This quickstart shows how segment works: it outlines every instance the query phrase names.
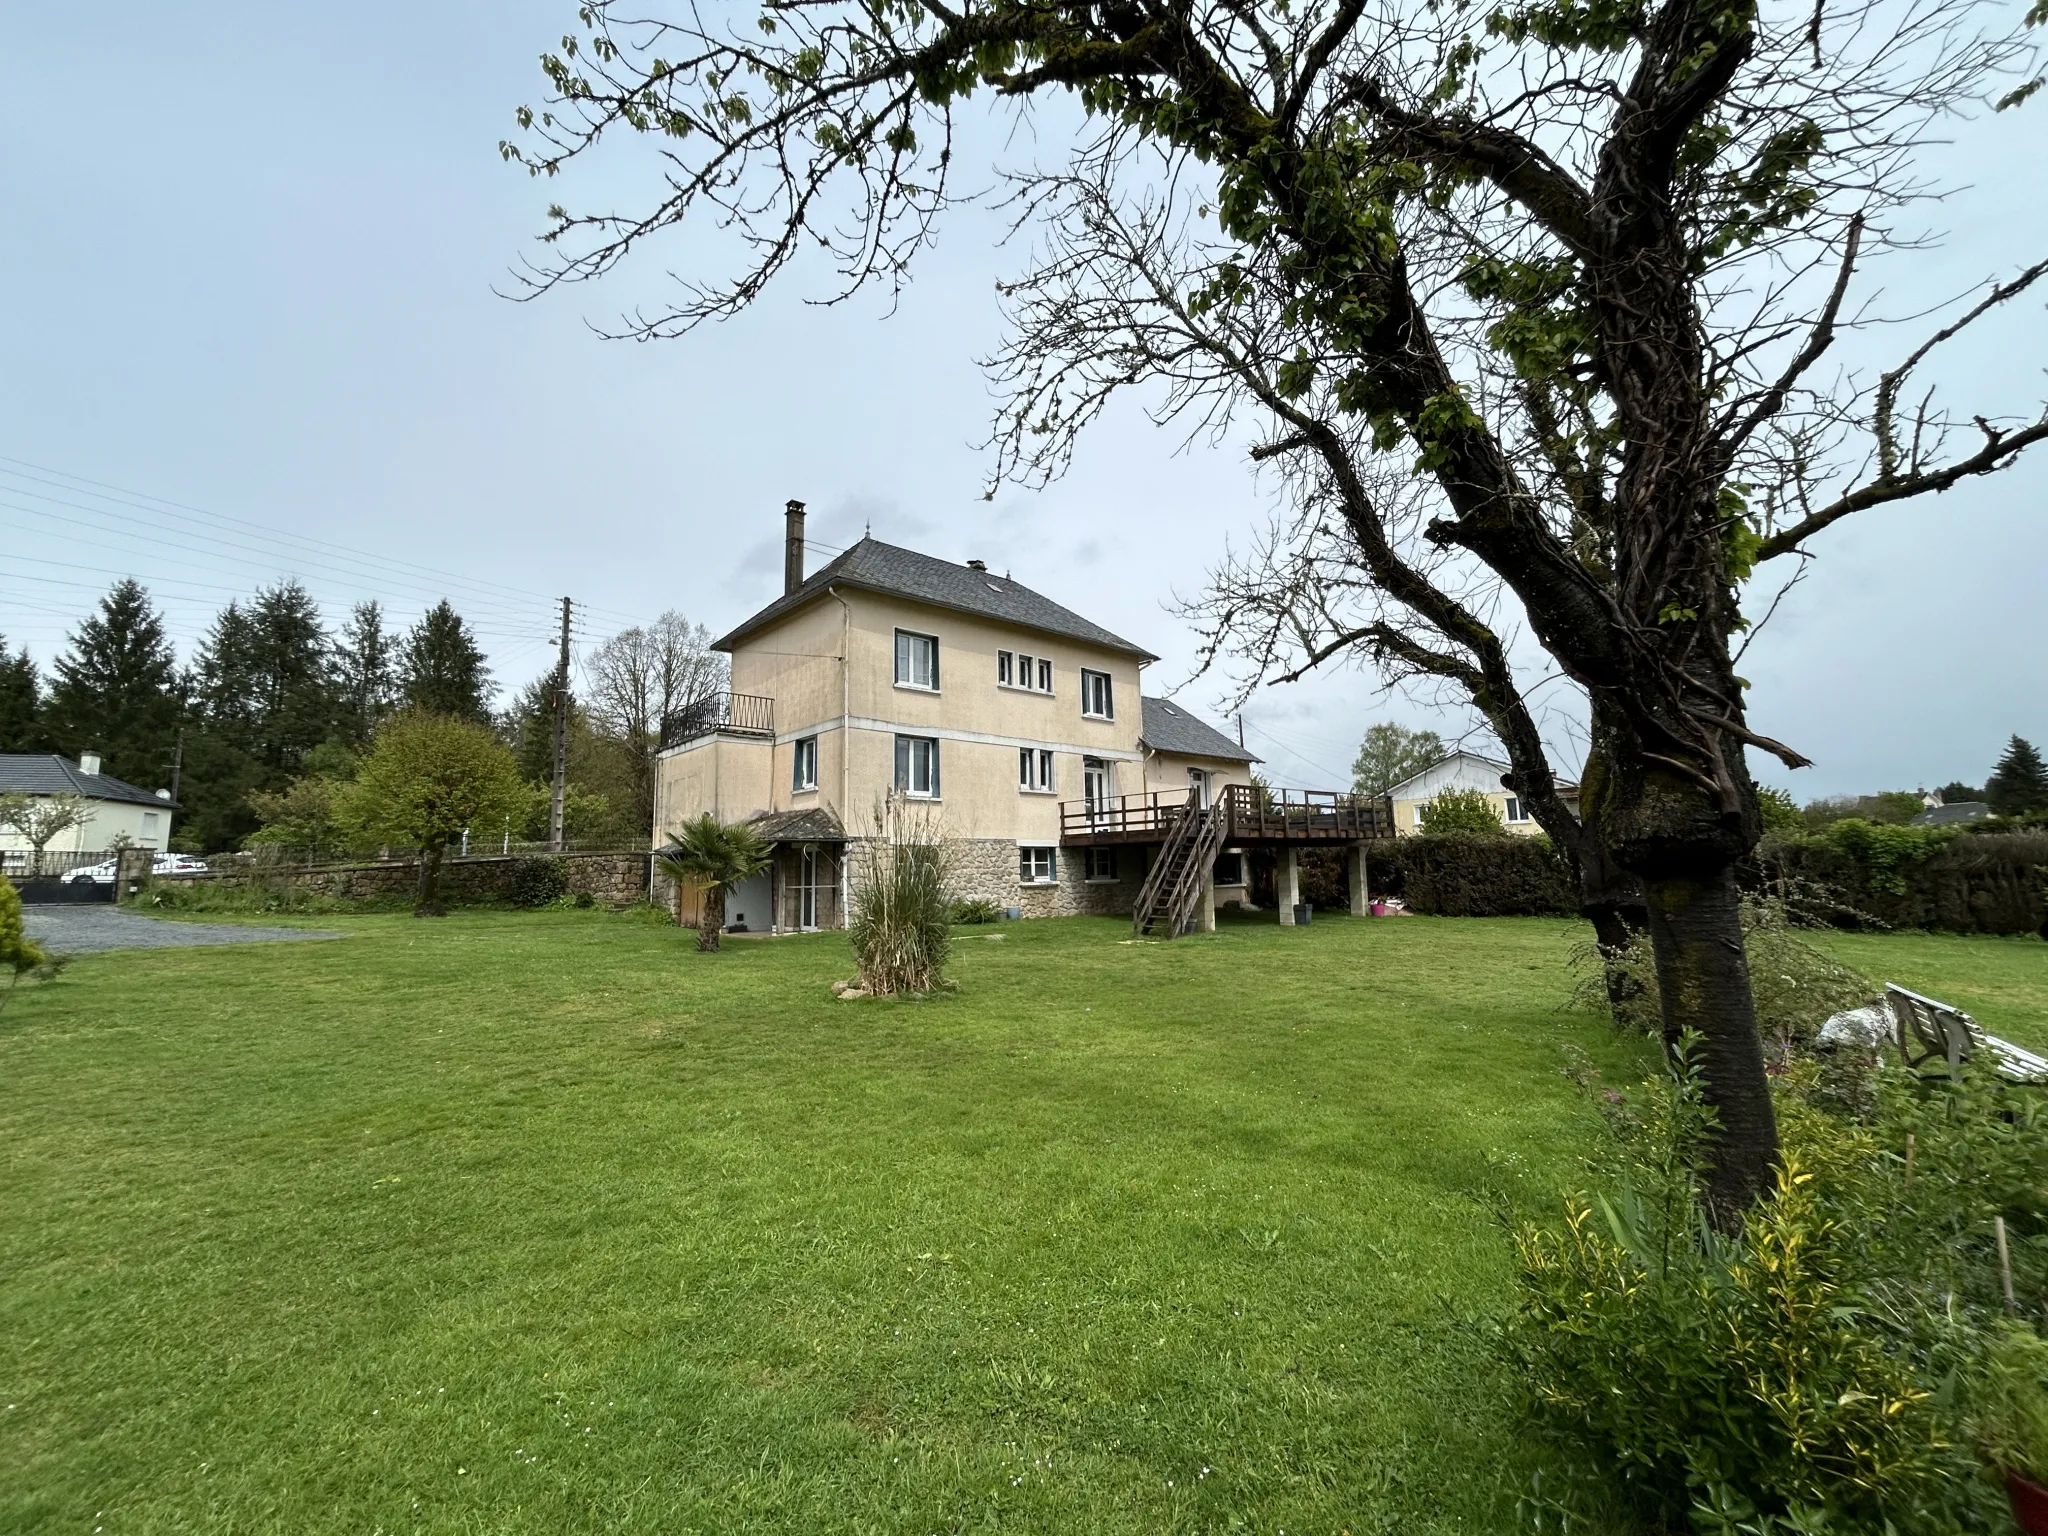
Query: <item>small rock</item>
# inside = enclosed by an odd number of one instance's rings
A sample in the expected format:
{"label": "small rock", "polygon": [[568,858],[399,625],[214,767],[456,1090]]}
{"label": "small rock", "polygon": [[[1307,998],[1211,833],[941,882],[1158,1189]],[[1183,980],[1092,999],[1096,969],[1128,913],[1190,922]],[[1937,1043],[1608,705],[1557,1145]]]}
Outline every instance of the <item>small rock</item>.
{"label": "small rock", "polygon": [[844,980],[836,980],[831,983],[831,989],[835,996],[844,994],[854,983]]}
{"label": "small rock", "polygon": [[840,1000],[853,1000],[868,997],[872,995],[868,989],[855,986],[848,986],[836,993]]}

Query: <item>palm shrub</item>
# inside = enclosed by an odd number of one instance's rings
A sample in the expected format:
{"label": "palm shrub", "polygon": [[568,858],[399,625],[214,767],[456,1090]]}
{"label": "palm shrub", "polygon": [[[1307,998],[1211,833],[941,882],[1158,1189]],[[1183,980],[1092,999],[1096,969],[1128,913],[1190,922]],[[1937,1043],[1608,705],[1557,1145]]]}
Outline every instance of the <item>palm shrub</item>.
{"label": "palm shrub", "polygon": [[937,820],[922,808],[913,809],[893,796],[875,809],[873,836],[859,852],[853,872],[849,932],[863,987],[877,995],[931,992],[940,986],[950,946],[953,903],[949,890],[949,857]]}
{"label": "palm shrub", "polygon": [[772,846],[743,824],[723,824],[708,812],[673,832],[673,845],[657,856],[657,868],[677,886],[679,908],[683,886],[697,883],[704,888],[704,905],[700,920],[697,946],[700,952],[718,952],[724,922],[726,889],[764,870],[772,859]]}

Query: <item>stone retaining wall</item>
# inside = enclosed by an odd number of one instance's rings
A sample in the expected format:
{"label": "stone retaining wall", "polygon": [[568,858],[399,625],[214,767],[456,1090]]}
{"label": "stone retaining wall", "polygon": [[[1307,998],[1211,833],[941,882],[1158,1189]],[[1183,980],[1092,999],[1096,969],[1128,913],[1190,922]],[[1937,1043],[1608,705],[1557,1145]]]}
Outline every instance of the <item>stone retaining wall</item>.
{"label": "stone retaining wall", "polygon": [[[287,885],[324,897],[349,900],[408,895],[416,891],[420,872],[417,859],[364,862],[299,870],[235,863],[216,874],[159,877],[155,883],[181,885],[212,883],[228,887],[258,885],[275,888]],[[555,856],[565,861],[568,894],[586,894],[607,906],[622,907],[647,898],[650,858],[648,853],[569,853]],[[441,885],[444,900],[454,903],[509,900],[513,872],[523,855],[444,859]]]}

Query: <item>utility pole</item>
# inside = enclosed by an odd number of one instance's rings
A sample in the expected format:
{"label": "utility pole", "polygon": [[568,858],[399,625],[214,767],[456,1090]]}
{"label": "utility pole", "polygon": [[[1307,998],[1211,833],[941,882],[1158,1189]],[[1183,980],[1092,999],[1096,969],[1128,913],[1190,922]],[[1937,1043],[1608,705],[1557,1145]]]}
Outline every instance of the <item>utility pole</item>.
{"label": "utility pole", "polygon": [[552,794],[549,827],[549,850],[556,853],[563,851],[566,777],[566,743],[569,697],[569,655],[572,603],[571,598],[563,597],[562,602],[558,665],[554,695]]}
{"label": "utility pole", "polygon": [[185,732],[184,727],[180,726],[177,731],[170,785],[170,798],[173,802],[177,801],[180,787],[183,743]]}

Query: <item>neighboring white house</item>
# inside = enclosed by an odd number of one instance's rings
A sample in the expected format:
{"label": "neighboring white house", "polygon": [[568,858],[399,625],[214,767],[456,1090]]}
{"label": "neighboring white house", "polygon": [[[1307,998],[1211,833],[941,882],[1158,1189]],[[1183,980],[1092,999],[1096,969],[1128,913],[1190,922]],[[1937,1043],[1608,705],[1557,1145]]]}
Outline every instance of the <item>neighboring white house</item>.
{"label": "neighboring white house", "polygon": [[[100,772],[100,757],[87,752],[75,763],[57,754],[0,754],[0,794],[23,793],[33,796],[77,795],[88,802],[89,813],[79,824],[59,833],[48,846],[48,852],[67,853],[107,850],[123,839],[133,846],[162,850],[168,848],[175,805],[168,790],[147,791]],[[0,826],[0,866],[11,872],[26,867],[31,844],[11,827]]]}
{"label": "neighboring white house", "polygon": [[[1396,835],[1408,836],[1420,833],[1422,808],[1440,794],[1450,790],[1472,790],[1487,796],[1509,831],[1531,836],[1542,831],[1520,798],[1503,788],[1502,777],[1510,772],[1509,764],[1462,750],[1446,757],[1390,789]],[[1577,785],[1561,781],[1560,791],[1567,804],[1576,810]]]}

